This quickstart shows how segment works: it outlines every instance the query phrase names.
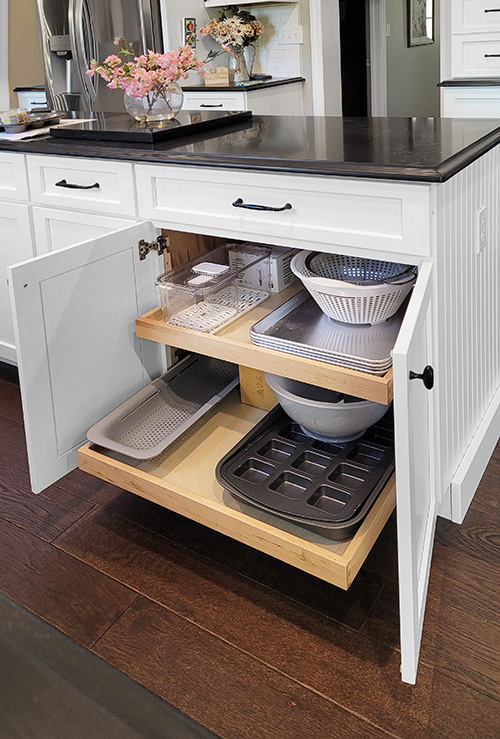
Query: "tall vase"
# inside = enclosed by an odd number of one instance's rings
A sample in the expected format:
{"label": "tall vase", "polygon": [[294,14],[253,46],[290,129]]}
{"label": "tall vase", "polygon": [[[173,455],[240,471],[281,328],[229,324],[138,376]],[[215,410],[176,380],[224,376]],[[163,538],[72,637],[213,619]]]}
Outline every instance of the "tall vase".
{"label": "tall vase", "polygon": [[147,96],[140,98],[131,97],[124,93],[124,102],[127,112],[137,121],[144,124],[157,122],[174,118],[177,113],[181,110],[184,96],[182,89],[174,80],[168,87],[161,90],[153,90]]}
{"label": "tall vase", "polygon": [[230,49],[228,63],[230,83],[239,84],[250,80],[243,49],[242,47]]}

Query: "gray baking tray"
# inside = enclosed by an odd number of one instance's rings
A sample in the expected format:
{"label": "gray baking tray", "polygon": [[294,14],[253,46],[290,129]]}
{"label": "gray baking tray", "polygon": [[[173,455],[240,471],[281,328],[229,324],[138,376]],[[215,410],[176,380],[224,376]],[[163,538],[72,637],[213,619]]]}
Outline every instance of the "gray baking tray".
{"label": "gray baking tray", "polygon": [[302,290],[284,304],[251,327],[250,336],[253,343],[289,353],[295,354],[376,374],[384,374],[392,365],[392,352],[404,315],[406,304],[401,307],[396,314],[383,323],[372,326],[342,323],[334,320],[325,315],[306,290]]}
{"label": "gray baking tray", "polygon": [[291,421],[280,407],[276,407],[235,447],[221,460],[215,472],[218,482],[235,497],[249,504],[334,540],[348,539],[353,535],[394,470],[393,420],[391,411],[355,441],[339,444],[317,441],[305,435],[297,424]]}
{"label": "gray baking tray", "polygon": [[234,388],[239,382],[238,365],[204,356],[194,354],[187,357],[161,377],[152,382],[89,429],[87,437],[90,442],[139,460],[149,459],[158,455]]}

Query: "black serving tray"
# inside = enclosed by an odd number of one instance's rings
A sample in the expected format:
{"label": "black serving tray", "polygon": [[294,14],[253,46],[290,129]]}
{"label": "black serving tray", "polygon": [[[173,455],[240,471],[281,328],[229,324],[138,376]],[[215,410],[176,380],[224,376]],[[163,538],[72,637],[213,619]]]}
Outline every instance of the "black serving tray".
{"label": "black serving tray", "polygon": [[251,119],[252,111],[233,112],[229,111],[196,111],[182,110],[171,120],[157,122],[146,125],[138,123],[129,115],[125,113],[100,113],[96,114],[95,120],[84,122],[75,121],[75,125],[67,125],[63,127],[51,129],[50,133],[52,137],[86,140],[120,141],[146,143],[156,143],[164,140],[216,129]]}
{"label": "black serving tray", "polygon": [[217,481],[236,498],[334,540],[351,538],[394,470],[394,439],[393,418],[391,410],[376,424],[368,429],[363,436],[353,441],[341,444],[319,441],[309,437],[277,406],[219,462],[216,471]]}

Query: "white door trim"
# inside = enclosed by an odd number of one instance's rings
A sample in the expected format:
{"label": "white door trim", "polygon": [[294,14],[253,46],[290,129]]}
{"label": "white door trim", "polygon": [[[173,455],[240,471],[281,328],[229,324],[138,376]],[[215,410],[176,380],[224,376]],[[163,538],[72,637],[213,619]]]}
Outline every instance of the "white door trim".
{"label": "white door trim", "polygon": [[369,0],[370,38],[371,80],[371,116],[387,116],[387,61],[386,38],[386,0]]}
{"label": "white door trim", "polygon": [[10,108],[9,99],[8,49],[9,50],[8,38],[9,34],[9,0],[0,0],[0,108],[4,110]]}

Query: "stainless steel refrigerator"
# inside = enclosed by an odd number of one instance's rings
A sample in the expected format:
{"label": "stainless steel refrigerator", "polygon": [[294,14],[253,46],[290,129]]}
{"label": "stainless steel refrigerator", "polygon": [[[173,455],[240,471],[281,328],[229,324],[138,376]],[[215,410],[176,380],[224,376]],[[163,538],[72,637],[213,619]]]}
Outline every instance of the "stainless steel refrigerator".
{"label": "stainless steel refrigerator", "polygon": [[70,110],[99,112],[106,111],[124,111],[122,91],[108,89],[104,80],[97,76],[90,78],[84,72],[89,69],[91,59],[102,60],[110,54],[116,53],[117,49],[113,42],[115,38],[124,38],[134,43],[134,52],[139,54],[148,49],[163,51],[159,0],[37,0],[37,9],[46,84],[48,105],[53,110],[66,111]]}

